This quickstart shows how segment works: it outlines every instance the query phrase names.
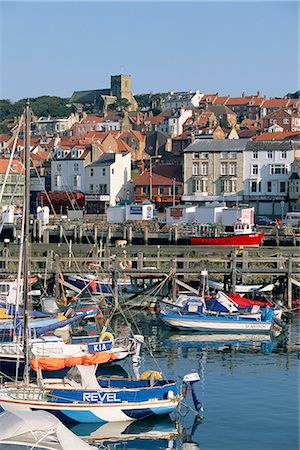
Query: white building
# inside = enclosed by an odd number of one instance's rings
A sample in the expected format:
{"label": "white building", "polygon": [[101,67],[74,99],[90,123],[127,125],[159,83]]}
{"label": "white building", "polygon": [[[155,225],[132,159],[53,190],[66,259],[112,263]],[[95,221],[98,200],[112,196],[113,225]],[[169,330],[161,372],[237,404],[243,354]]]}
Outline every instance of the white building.
{"label": "white building", "polygon": [[58,134],[62,135],[66,133],[75,123],[79,121],[79,114],[70,113],[72,114],[68,117],[59,118],[55,117],[40,117],[38,120],[33,122],[35,129],[36,134],[43,136],[48,135],[53,135]]}
{"label": "white building", "polygon": [[61,192],[69,191],[78,192],[84,192],[85,188],[85,165],[91,161],[87,158],[88,154],[84,146],[76,146],[72,148],[65,146],[58,147],[55,150],[54,158],[51,162],[51,190]]}
{"label": "white building", "polygon": [[300,143],[292,141],[249,141],[244,151],[244,200],[251,206],[255,206],[256,211],[256,215],[280,216],[288,211],[287,193],[288,195],[288,181],[291,174],[291,165],[294,160],[295,150],[300,148]]}
{"label": "white building", "polygon": [[157,126],[157,130],[173,138],[183,133],[183,125],[188,118],[192,116],[192,110],[190,109],[181,108],[174,111],[171,111],[170,114],[166,115],[162,121]]}
{"label": "white building", "polygon": [[103,154],[95,161],[85,167],[85,183],[86,203],[87,212],[91,214],[104,213],[107,206],[115,206],[118,201],[128,197],[130,188],[131,170],[131,152],[126,153],[109,153]]}
{"label": "white building", "polygon": [[199,90],[194,91],[196,92],[191,91],[181,92],[177,92],[175,93],[171,91],[164,100],[163,103],[163,110],[165,110],[169,108],[192,107],[199,107],[200,101],[203,96],[203,94],[201,94]]}

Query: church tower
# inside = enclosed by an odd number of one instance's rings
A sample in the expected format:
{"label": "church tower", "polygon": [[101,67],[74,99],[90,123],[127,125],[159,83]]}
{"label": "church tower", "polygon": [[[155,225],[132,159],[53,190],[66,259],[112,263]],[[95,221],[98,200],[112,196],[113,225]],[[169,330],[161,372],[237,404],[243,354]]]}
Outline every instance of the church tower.
{"label": "church tower", "polygon": [[137,109],[137,104],[131,92],[131,75],[125,75],[121,74],[119,75],[112,75],[111,78],[111,95],[118,97],[116,98],[118,99],[123,98],[127,99],[130,103],[131,105],[129,109],[129,110],[134,111]]}

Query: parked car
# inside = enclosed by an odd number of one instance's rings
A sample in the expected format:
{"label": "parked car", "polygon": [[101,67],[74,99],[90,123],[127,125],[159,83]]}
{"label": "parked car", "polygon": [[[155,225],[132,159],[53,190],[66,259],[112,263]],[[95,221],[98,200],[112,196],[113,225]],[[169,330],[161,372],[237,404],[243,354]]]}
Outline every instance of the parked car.
{"label": "parked car", "polygon": [[275,225],[275,221],[266,216],[258,216],[255,221],[256,225],[262,225],[271,226]]}

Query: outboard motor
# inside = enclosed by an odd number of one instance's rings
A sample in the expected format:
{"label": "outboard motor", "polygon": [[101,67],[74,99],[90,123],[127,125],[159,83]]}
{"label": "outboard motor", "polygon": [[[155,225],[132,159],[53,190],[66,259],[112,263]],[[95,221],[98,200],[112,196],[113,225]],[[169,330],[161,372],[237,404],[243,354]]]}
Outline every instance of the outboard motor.
{"label": "outboard motor", "polygon": [[139,371],[140,365],[140,359],[141,361],[140,353],[141,347],[144,342],[144,336],[142,335],[137,335],[137,334],[133,336],[133,337],[135,344],[135,352],[132,357],[132,363],[133,369],[136,379],[139,379],[140,377]]}
{"label": "outboard motor", "polygon": [[199,374],[196,372],[185,375],[183,378],[183,382],[187,387],[187,391],[189,388],[191,389],[192,397],[194,405],[195,408],[198,413],[203,410],[203,406],[201,401],[197,398],[197,396],[194,385],[200,380]]}

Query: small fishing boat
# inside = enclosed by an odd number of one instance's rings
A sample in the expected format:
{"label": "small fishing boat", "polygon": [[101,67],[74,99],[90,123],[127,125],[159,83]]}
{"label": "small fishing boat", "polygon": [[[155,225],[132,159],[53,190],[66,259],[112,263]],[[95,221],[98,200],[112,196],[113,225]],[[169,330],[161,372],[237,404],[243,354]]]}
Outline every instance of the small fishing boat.
{"label": "small fishing boat", "polygon": [[161,303],[160,319],[171,327],[183,330],[210,331],[227,332],[248,332],[261,333],[270,332],[273,324],[274,315],[274,311],[268,307],[261,311],[251,313],[229,312],[228,313],[210,310],[207,309],[204,298],[195,296],[187,299],[182,305]]}
{"label": "small fishing boat", "polygon": [[[115,338],[113,334],[109,332],[105,332],[100,335],[98,340],[91,340],[91,342],[86,342],[70,344],[65,343],[62,338],[55,336],[42,336],[38,338],[32,338],[30,343],[31,361],[31,366],[33,370],[56,371],[70,367],[76,364],[88,364],[88,362],[100,364],[104,364],[121,361],[130,355],[139,357],[140,350],[143,340],[143,336],[137,335],[131,337],[119,337]],[[0,363],[2,372],[15,376],[17,367],[20,375],[22,375],[24,370],[24,354],[21,342],[4,342],[0,344]]]}
{"label": "small fishing boat", "polygon": [[246,247],[246,246],[257,247],[261,244],[265,233],[250,233],[248,234],[244,234],[238,235],[234,234],[226,236],[211,237],[199,236],[191,237],[191,245],[212,246],[237,246],[237,247],[241,246]]}
{"label": "small fishing boat", "polygon": [[[109,301],[112,297],[113,287],[112,281],[108,279],[99,280],[98,281],[94,275],[90,275],[86,277],[81,276],[76,274],[66,275],[60,277],[60,282],[64,287],[69,289],[77,294],[81,294],[83,292],[87,292],[95,296],[100,295],[104,297]],[[136,290],[129,278],[123,279],[118,279],[118,288],[121,293],[134,293]]]}
{"label": "small fishing boat", "polygon": [[217,236],[191,236],[191,245],[216,246],[238,246],[242,247],[247,246],[258,247],[261,243],[264,237],[264,233],[258,233],[254,232],[251,226],[247,223],[238,222],[233,225],[233,234],[229,235]]}

